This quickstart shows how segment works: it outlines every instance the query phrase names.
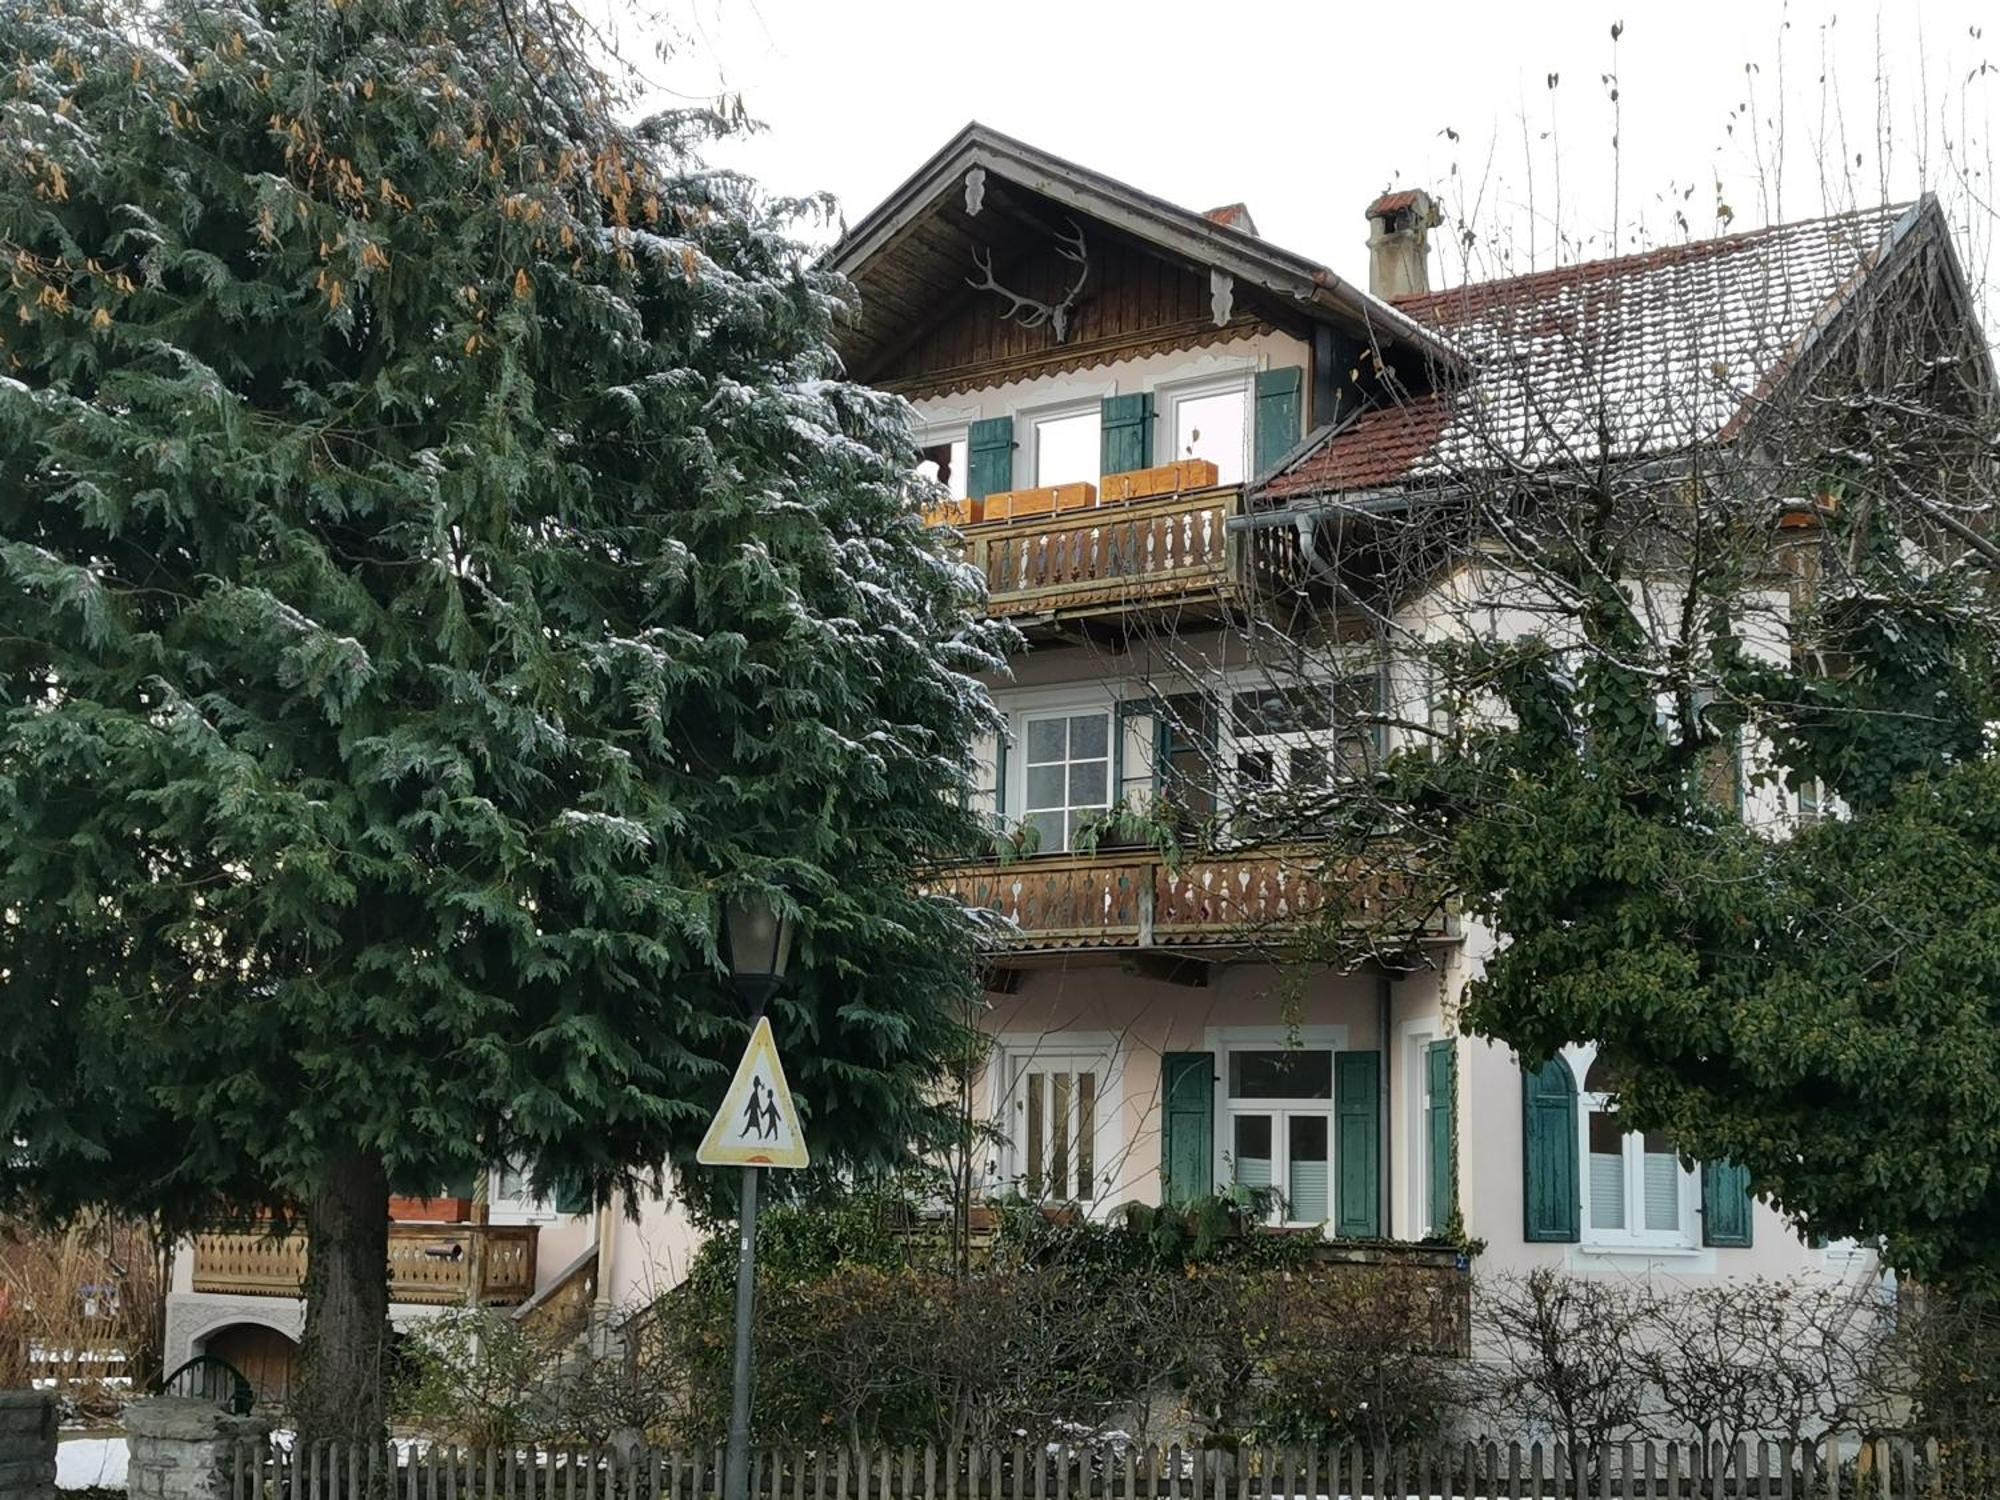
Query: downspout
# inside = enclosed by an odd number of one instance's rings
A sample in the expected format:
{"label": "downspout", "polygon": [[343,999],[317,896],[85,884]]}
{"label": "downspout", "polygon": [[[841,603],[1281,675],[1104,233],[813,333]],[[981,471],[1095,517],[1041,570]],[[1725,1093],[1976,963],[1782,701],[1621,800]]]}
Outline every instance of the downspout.
{"label": "downspout", "polygon": [[1379,1186],[1381,1231],[1384,1239],[1393,1239],[1393,1153],[1391,1080],[1393,1071],[1390,1065],[1393,984],[1387,972],[1377,975],[1379,1046],[1378,1051],[1381,1156],[1381,1169]]}

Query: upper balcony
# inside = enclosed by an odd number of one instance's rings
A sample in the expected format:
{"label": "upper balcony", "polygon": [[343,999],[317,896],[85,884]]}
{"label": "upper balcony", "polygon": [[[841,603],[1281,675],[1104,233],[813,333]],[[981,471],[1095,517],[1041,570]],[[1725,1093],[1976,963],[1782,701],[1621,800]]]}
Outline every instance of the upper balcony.
{"label": "upper balcony", "polygon": [[1353,862],[1344,870],[1329,870],[1323,851],[1299,847],[1255,849],[1167,861],[1154,850],[1106,850],[964,864],[943,872],[933,888],[1010,920],[1017,931],[1003,943],[1008,955],[1106,953],[1115,955],[1151,949],[1209,958],[1264,952],[1296,942],[1308,922],[1336,919],[1353,927],[1418,928],[1421,938],[1447,937],[1446,923],[1434,914],[1415,914],[1417,897],[1406,877]]}
{"label": "upper balcony", "polygon": [[1289,529],[1232,533],[1227,523],[1242,511],[1242,486],[1216,484],[1213,464],[1186,462],[1104,478],[1103,485],[1077,484],[1000,494],[939,509],[929,519],[959,524],[966,539],[968,559],[986,580],[989,615],[1010,620],[1033,635],[1087,620],[1125,620],[1154,611],[1172,611],[1177,621],[1220,619],[1249,603],[1258,589],[1279,586],[1292,576],[1297,560],[1297,539]]}
{"label": "upper balcony", "polygon": [[[398,1223],[389,1225],[390,1301],[410,1304],[515,1306],[529,1299],[535,1292],[538,1229],[533,1225]],[[193,1288],[194,1292],[294,1298],[302,1297],[307,1263],[307,1235],[298,1228],[280,1239],[255,1226],[242,1229],[205,1231],[193,1236]]]}

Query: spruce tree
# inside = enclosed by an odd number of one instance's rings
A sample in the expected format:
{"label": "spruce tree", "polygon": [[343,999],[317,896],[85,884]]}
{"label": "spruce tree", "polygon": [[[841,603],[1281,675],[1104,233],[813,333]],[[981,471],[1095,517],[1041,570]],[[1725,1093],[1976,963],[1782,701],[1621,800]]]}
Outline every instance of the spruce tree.
{"label": "spruce tree", "polygon": [[175,1226],[255,1206],[302,1218],[310,1248],[303,1430],[318,1438],[381,1433],[387,1199],[525,1157],[541,1182],[639,1190],[690,1154],[745,1036],[717,951],[718,904],[736,890],[774,892],[800,913],[795,975],[772,1012],[814,1151],[832,1173],[890,1167],[938,1125],[928,1087],[960,1045],[973,939],[963,911],[919,894],[920,869],[978,837],[961,799],[966,747],[991,711],[967,674],[997,664],[970,577],[917,522],[906,408],[844,381],[829,339],[846,297],[790,235],[800,210],[701,162],[708,122],[682,114],[628,126],[617,72],[594,69],[574,16],[504,0],[20,0],[0,20],[0,1046],[0,1207],[60,1216],[95,1202],[164,1213]]}

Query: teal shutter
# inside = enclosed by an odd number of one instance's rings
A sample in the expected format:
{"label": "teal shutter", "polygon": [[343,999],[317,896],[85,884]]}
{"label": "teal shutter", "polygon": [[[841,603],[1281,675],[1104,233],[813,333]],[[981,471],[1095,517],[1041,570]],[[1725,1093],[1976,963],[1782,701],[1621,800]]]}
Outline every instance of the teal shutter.
{"label": "teal shutter", "polygon": [[1101,453],[1100,475],[1118,474],[1149,467],[1151,463],[1154,405],[1151,393],[1105,397],[1100,406]]}
{"label": "teal shutter", "polygon": [[1443,1233],[1456,1210],[1456,1177],[1453,1147],[1455,1112],[1455,1047],[1451,1041],[1430,1042],[1425,1051],[1426,1101],[1425,1131],[1429,1229],[1433,1236]]}
{"label": "teal shutter", "polygon": [[1297,366],[1258,372],[1255,385],[1254,454],[1253,478],[1267,474],[1300,441],[1303,391],[1303,370]]}
{"label": "teal shutter", "polygon": [[1380,1054],[1375,1051],[1351,1051],[1336,1053],[1335,1104],[1337,1132],[1337,1204],[1335,1230],[1340,1238],[1376,1238],[1380,1236]]}
{"label": "teal shutter", "polygon": [[1753,1218],[1748,1169],[1728,1162],[1709,1162],[1702,1165],[1703,1244],[1713,1247],[1750,1248],[1753,1243]]}
{"label": "teal shutter", "polygon": [[587,1214],[595,1208],[594,1199],[587,1185],[575,1179],[565,1177],[555,1184],[555,1208],[558,1214],[568,1216]]}
{"label": "teal shutter", "polygon": [[1215,1061],[1213,1053],[1165,1053],[1162,1058],[1163,1117],[1161,1159],[1163,1203],[1183,1207],[1213,1194],[1213,1134]]}
{"label": "teal shutter", "polygon": [[1568,1064],[1558,1056],[1534,1072],[1524,1069],[1524,1239],[1530,1242],[1576,1242],[1580,1237],[1580,1185],[1576,1087]]}
{"label": "teal shutter", "polygon": [[1011,417],[1001,417],[971,423],[968,435],[967,497],[977,499],[1013,489],[1013,423]]}

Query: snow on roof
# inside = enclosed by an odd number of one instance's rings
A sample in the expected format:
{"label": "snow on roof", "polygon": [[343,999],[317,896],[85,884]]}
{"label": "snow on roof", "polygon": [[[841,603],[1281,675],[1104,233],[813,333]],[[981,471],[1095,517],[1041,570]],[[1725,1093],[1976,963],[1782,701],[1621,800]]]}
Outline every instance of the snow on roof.
{"label": "snow on roof", "polygon": [[1505,466],[1539,467],[1572,459],[1669,453],[1699,442],[1728,441],[1888,250],[1908,205],[1866,210],[1398,299],[1396,309],[1440,333],[1473,362],[1472,378],[1394,406],[1365,411],[1304,451],[1259,488],[1266,501],[1375,488]]}

